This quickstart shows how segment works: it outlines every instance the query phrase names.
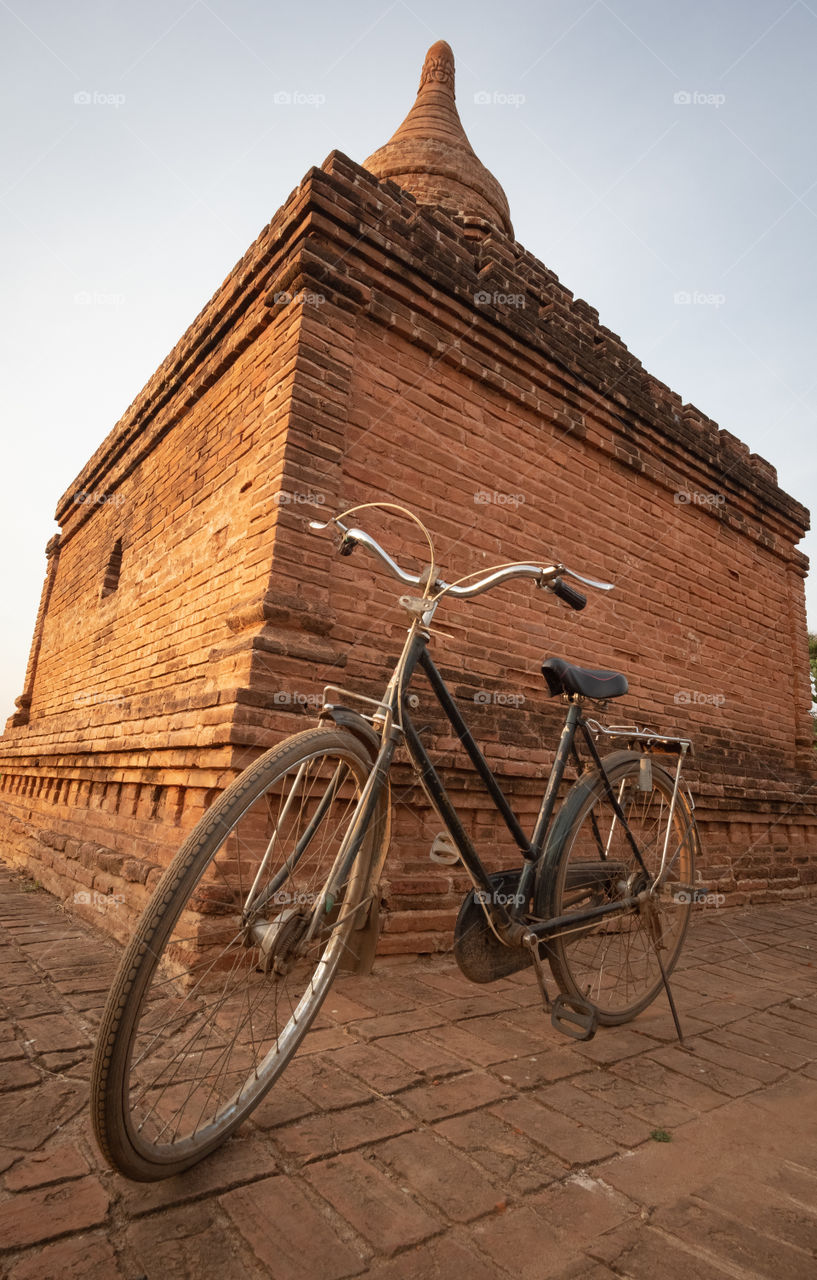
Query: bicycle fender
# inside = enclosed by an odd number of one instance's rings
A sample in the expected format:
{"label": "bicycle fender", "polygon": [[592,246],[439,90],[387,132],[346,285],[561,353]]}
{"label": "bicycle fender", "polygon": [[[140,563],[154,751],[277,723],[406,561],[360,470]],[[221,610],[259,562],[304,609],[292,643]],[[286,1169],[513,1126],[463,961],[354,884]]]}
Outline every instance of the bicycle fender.
{"label": "bicycle fender", "polygon": [[370,724],[360,713],[341,705],[327,705],[322,708],[319,714],[319,719],[324,720],[330,719],[339,727],[347,729],[364,744],[374,760],[378,755],[381,744],[380,738]]}

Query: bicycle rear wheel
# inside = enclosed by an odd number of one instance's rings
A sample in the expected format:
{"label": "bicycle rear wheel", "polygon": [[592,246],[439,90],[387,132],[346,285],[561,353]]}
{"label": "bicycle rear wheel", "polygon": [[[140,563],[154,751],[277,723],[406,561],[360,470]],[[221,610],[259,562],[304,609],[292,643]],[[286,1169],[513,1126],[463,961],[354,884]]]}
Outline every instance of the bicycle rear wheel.
{"label": "bicycle rear wheel", "polygon": [[317,728],[294,736],[261,757],[226,789],[189,836],[159,882],[125,952],[104,1011],[92,1071],[92,1115],[98,1143],[109,1162],[132,1180],[154,1180],[178,1173],[199,1161],[224,1141],[259,1102],[289,1062],[317,1014],[355,929],[368,915],[366,889],[372,858],[387,828],[388,792],[384,791],[357,858],[347,870],[341,849],[373,762],[364,746],[349,731]]}
{"label": "bicycle rear wheel", "polygon": [[641,894],[639,906],[625,913],[605,916],[588,923],[568,924],[547,944],[553,976],[565,997],[579,998],[594,1006],[600,1024],[616,1025],[634,1018],[664,988],[656,950],[669,976],[683,946],[694,893],[695,859],[699,840],[692,810],[683,789],[679,787],[670,821],[674,778],[651,757],[624,751],[612,754],[604,762],[614,792],[634,836],[645,866],[639,863],[596,769],[573,785],[555,822],[537,887],[537,913],[550,919]]}

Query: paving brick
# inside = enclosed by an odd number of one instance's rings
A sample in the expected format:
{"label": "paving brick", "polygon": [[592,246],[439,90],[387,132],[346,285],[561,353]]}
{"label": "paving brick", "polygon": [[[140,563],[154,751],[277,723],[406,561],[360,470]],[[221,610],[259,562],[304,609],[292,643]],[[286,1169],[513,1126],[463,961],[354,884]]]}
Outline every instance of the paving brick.
{"label": "paving brick", "polygon": [[594,1097],[578,1087],[579,1082],[562,1081],[539,1090],[536,1095],[536,1101],[595,1131],[619,1147],[635,1147],[648,1138],[651,1127],[649,1123],[630,1112],[617,1110],[605,1097]]}
{"label": "paving brick", "polygon": [[678,1101],[696,1112],[718,1107],[724,1104],[724,1095],[709,1087],[700,1080],[700,1072],[693,1078],[668,1070],[655,1059],[654,1054],[644,1058],[627,1060],[616,1064],[612,1069],[616,1075],[629,1080],[665,1097],[671,1101]]}
{"label": "paving brick", "polygon": [[[589,1042],[576,1042],[575,1050],[580,1057],[599,1064],[610,1064],[643,1053],[647,1049],[653,1047],[652,1042],[631,1027],[622,1026],[601,1029]],[[671,1016],[667,1011],[667,1027],[672,1027]]]}
{"label": "paving brick", "polygon": [[0,1096],[0,1131],[6,1144],[28,1151],[33,1151],[71,1117],[85,1105],[88,1091],[81,1083],[53,1080],[28,1089]]}
{"label": "paving brick", "polygon": [[[483,1045],[485,1054],[491,1053],[491,1058],[487,1057],[479,1065],[510,1060],[514,1057],[528,1056],[536,1046],[532,1043],[529,1031],[514,1025],[500,1016],[493,1015],[470,1019],[465,1023],[454,1023],[450,1030],[462,1031],[475,1038]],[[433,1034],[439,1037],[445,1034],[445,1029],[440,1028],[439,1032],[429,1033],[429,1039]]]}
{"label": "paving brick", "polygon": [[[212,1202],[204,1202],[161,1213],[155,1213],[130,1225],[125,1234],[126,1249],[145,1280],[165,1280],[169,1277],[193,1280],[219,1280],[237,1276],[251,1280],[259,1280],[268,1273],[260,1264],[253,1264],[251,1251],[227,1219],[227,1226],[216,1220],[220,1215]],[[273,1239],[277,1231],[277,1224],[269,1223],[269,1234]]]}
{"label": "paving brick", "polygon": [[528,1198],[523,1206],[510,1210],[500,1217],[473,1224],[474,1243],[492,1257],[499,1267],[512,1263],[513,1271],[525,1280],[537,1280],[541,1277],[560,1276],[567,1265],[578,1260],[596,1237],[620,1224],[635,1213],[634,1207],[608,1188],[588,1177],[553,1186]]}
{"label": "paving brick", "polygon": [[315,1113],[318,1109],[316,1101],[307,1098],[297,1090],[277,1082],[252,1112],[252,1124],[263,1130],[269,1130],[281,1126]]}
{"label": "paving brick", "polygon": [[487,992],[472,988],[469,993],[456,998],[437,1002],[436,1009],[443,1018],[450,1021],[459,1021],[507,1011],[508,1007],[507,1000],[491,991]]}
{"label": "paving brick", "polygon": [[379,1015],[353,1025],[349,1030],[362,1040],[367,1041],[388,1037],[397,1036],[439,1025],[445,1020],[437,1011],[422,1008],[408,1010],[404,1012]]}
{"label": "paving brick", "polygon": [[424,1121],[429,1122],[448,1116],[482,1107],[510,1095],[511,1089],[486,1073],[477,1071],[408,1090],[400,1095],[400,1103]]}
{"label": "paving brick", "polygon": [[496,1280],[497,1272],[493,1262],[476,1255],[470,1241],[456,1242],[449,1235],[411,1250],[392,1260],[375,1264],[366,1274],[368,1280]]}
{"label": "paving brick", "polygon": [[334,1051],[329,1059],[324,1055],[297,1059],[288,1067],[286,1074],[286,1084],[296,1089],[322,1110],[340,1109],[371,1100],[371,1088],[334,1066],[339,1054],[357,1046],[345,1046]]}
{"label": "paving brick", "polygon": [[817,1260],[817,1207],[813,1198],[805,1202],[811,1211],[803,1213],[804,1203],[798,1195],[806,1189],[812,1198],[817,1187],[817,1179],[812,1175],[806,1180],[802,1172],[796,1179],[789,1178],[789,1187],[795,1191],[795,1195],[779,1186],[772,1186],[769,1179],[760,1180],[752,1176],[737,1174],[727,1179],[717,1181],[695,1193],[693,1199],[703,1205],[740,1223],[748,1223],[753,1230],[796,1247]]}
{"label": "paving brick", "polygon": [[739,1033],[733,1025],[725,1029],[719,1028],[711,1030],[707,1035],[710,1041],[759,1059],[764,1062],[790,1070],[796,1070],[804,1066],[806,1060],[802,1054],[770,1043],[751,1039],[747,1036]]}
{"label": "paving brick", "polygon": [[60,1014],[55,1014],[21,1020],[22,1029],[33,1053],[47,1051],[69,1050],[88,1047],[90,1043],[88,1035],[68,1018]]}
{"label": "paving brick", "polygon": [[[479,1066],[484,1066],[501,1061],[509,1057],[512,1052],[488,1041],[470,1030],[470,1022],[445,1024],[437,1028],[430,1028],[426,1033],[426,1038],[433,1043],[438,1044],[459,1059],[465,1065],[470,1063]],[[529,1052],[531,1044],[527,1041],[524,1051]],[[479,1019],[474,1021],[483,1022],[487,1019]]]}
{"label": "paving brick", "polygon": [[0,1092],[9,1092],[39,1083],[41,1079],[41,1074],[25,1060],[18,1058],[12,1060],[5,1060],[0,1071]]}
{"label": "paving brick", "polygon": [[119,1267],[113,1247],[108,1240],[83,1233],[80,1237],[70,1237],[36,1250],[29,1251],[12,1264],[8,1273],[8,1280],[68,1280],[122,1280],[123,1274]]}
{"label": "paving brick", "polygon": [[405,1062],[428,1078],[436,1078],[461,1072],[463,1063],[455,1055],[444,1050],[421,1035],[401,1035],[390,1037],[382,1047]]}
{"label": "paving brick", "polygon": [[332,1054],[332,1063],[356,1077],[378,1093],[391,1094],[415,1085],[424,1078],[424,1074],[401,1059],[385,1047],[377,1043],[348,1045]]}
{"label": "paving brick", "polygon": [[285,1177],[275,1177],[229,1192],[220,1198],[220,1203],[272,1280],[303,1280],[305,1274],[320,1276],[322,1280],[338,1280],[361,1273],[365,1268],[364,1259],[340,1238],[327,1219],[294,1181]]}
{"label": "paving brick", "polygon": [[696,1055],[707,1059],[717,1066],[736,1071],[746,1077],[765,1083],[775,1081],[785,1074],[784,1068],[764,1060],[761,1054],[755,1055],[739,1051],[721,1044],[716,1037],[700,1036],[695,1039],[693,1047]]}
{"label": "paving brick", "polygon": [[315,1115],[276,1130],[276,1141],[290,1154],[308,1161],[360,1147],[409,1130],[413,1126],[398,1111],[381,1101],[374,1101],[362,1106]]}
{"label": "paving brick", "polygon": [[575,1076],[590,1069],[586,1060],[567,1047],[555,1049],[544,1049],[532,1055],[517,1057],[513,1059],[491,1064],[488,1070],[504,1083],[512,1084],[518,1089],[525,1091],[562,1078]]}
{"label": "paving brick", "polygon": [[442,1226],[440,1219],[430,1214],[411,1199],[407,1189],[387,1177],[372,1161],[356,1152],[309,1167],[307,1176],[318,1192],[331,1203],[337,1212],[359,1232],[377,1252],[391,1256],[398,1250],[414,1245],[438,1233]]}
{"label": "paving brick", "polygon": [[79,1177],[90,1172],[87,1161],[75,1145],[65,1144],[33,1155],[20,1162],[6,1174],[5,1184],[7,1191],[17,1191],[26,1190],[51,1183]]}
{"label": "paving brick", "polygon": [[726,1280],[727,1276],[735,1278],[735,1270],[727,1270],[700,1256],[694,1245],[694,1241],[687,1242],[674,1239],[646,1224],[626,1224],[618,1229],[600,1237],[588,1245],[587,1252],[601,1262],[610,1264],[616,1276],[625,1276],[632,1280],[701,1280]]}
{"label": "paving brick", "polygon": [[508,1124],[524,1133],[530,1140],[557,1156],[568,1166],[581,1166],[607,1158],[617,1150],[616,1146],[593,1130],[584,1126],[579,1116],[571,1117],[545,1107],[528,1098],[519,1098],[512,1101],[494,1105],[490,1110]]}
{"label": "paving brick", "polygon": [[715,1207],[692,1198],[685,1198],[674,1205],[657,1210],[651,1222],[658,1230],[685,1240],[694,1240],[696,1252],[717,1265],[722,1262],[732,1267],[742,1267],[751,1275],[759,1275],[775,1280],[781,1277],[806,1277],[814,1274],[814,1254],[811,1248],[802,1250],[778,1238],[771,1238],[756,1228],[743,1216],[739,1220],[720,1212]]}
{"label": "paving brick", "polygon": [[268,1177],[277,1170],[277,1160],[268,1142],[260,1138],[245,1136],[243,1129],[239,1136],[231,1139],[205,1160],[184,1173],[153,1183],[124,1183],[120,1192],[121,1202],[128,1216],[135,1219],[143,1215],[229,1189],[241,1184]]}
{"label": "paving brick", "polygon": [[73,1232],[86,1230],[105,1221],[109,1201],[106,1192],[95,1177],[88,1177],[18,1194],[11,1200],[0,1205],[0,1238],[7,1248],[19,1248]]}
{"label": "paving brick", "polygon": [[377,1156],[411,1192],[420,1195],[448,1219],[457,1222],[467,1222],[495,1210],[503,1198],[489,1180],[464,1157],[442,1141],[425,1132],[413,1132],[391,1140],[378,1148]]}
{"label": "paving brick", "polygon": [[718,1065],[712,1061],[710,1056],[705,1057],[695,1053],[695,1042],[687,1048],[676,1046],[669,1046],[651,1051],[650,1058],[674,1071],[695,1081],[706,1085],[728,1097],[736,1097],[751,1092],[758,1087],[757,1079],[749,1077],[737,1071]]}
{"label": "paving brick", "polygon": [[520,1130],[509,1125],[489,1111],[481,1110],[442,1121],[434,1126],[434,1131],[448,1142],[463,1151],[484,1168],[495,1186],[501,1188],[510,1196],[520,1196],[539,1189],[564,1176],[566,1166],[555,1157],[543,1151]]}
{"label": "paving brick", "polygon": [[629,1113],[648,1122],[651,1128],[658,1127],[668,1128],[685,1123],[697,1116],[697,1112],[674,1099],[664,1096],[631,1081],[602,1071],[583,1075],[574,1079],[571,1083],[596,1101],[600,1101],[610,1110],[619,1113]]}

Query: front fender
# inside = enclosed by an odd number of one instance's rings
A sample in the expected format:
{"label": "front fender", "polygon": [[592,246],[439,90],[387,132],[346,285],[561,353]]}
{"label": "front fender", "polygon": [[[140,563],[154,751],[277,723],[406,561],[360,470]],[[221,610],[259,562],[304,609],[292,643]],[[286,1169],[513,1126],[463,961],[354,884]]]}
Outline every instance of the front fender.
{"label": "front fender", "polygon": [[321,720],[331,720],[337,725],[348,730],[364,743],[371,755],[373,761],[377,757],[381,744],[380,738],[370,724],[360,713],[341,705],[325,705],[318,714]]}

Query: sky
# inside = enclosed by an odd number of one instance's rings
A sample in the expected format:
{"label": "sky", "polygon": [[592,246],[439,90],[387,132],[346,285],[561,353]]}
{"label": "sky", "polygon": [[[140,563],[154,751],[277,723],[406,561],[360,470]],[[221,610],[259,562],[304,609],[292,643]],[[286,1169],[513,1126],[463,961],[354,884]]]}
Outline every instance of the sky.
{"label": "sky", "polygon": [[[817,495],[815,332],[817,197],[817,0],[530,0],[303,2],[298,6],[258,0],[74,0],[0,0],[0,223],[4,303],[0,320],[0,426],[5,487],[0,513],[0,728],[22,686],[58,499],[246,249],[309,169],[336,148],[360,163],[391,135],[414,101],[426,49],[446,38],[456,54],[458,109],[472,146],[507,191],[517,239],[594,307],[649,371],[777,466],[781,487],[809,508]],[[807,587],[810,629],[817,630],[817,573]],[[799,545],[815,559],[817,535]]]}

